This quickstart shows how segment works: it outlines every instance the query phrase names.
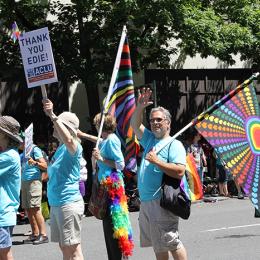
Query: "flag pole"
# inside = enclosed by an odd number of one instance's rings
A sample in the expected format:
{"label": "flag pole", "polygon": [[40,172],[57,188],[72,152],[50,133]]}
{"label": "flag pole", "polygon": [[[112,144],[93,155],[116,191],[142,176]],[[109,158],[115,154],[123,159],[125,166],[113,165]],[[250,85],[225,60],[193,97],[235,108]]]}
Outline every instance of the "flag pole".
{"label": "flag pole", "polygon": [[188,124],[183,128],[171,137],[171,138],[167,143],[162,146],[161,146],[159,150],[156,150],[156,154],[180,135],[184,132],[190,127],[195,125],[199,122],[201,121],[207,116],[212,113],[212,112],[223,104],[230,99],[244,88],[249,84],[255,79],[259,76],[260,73],[258,72],[256,73],[254,73],[249,79],[245,80],[242,84],[237,86],[234,90],[231,91],[226,95],[222,98],[216,102],[205,111],[195,118]]}
{"label": "flag pole", "polygon": [[[127,31],[126,26],[124,26],[122,32],[120,41],[114,66],[107,95],[105,101],[101,114],[101,120],[98,132],[98,135],[96,144],[95,148],[97,148],[100,142],[101,138],[102,131],[105,117],[105,115],[110,98],[110,97],[113,92],[113,88],[116,81],[117,74],[120,66],[121,54],[122,54],[123,46],[125,41],[126,33]],[[92,156],[92,164],[93,174],[95,174],[96,170],[96,161]]]}
{"label": "flag pole", "polygon": [[120,65],[121,56],[126,35],[127,30],[125,25],[122,31],[122,33],[120,41],[116,58],[114,65],[113,71],[109,87],[108,91],[103,108],[101,116],[101,120],[99,128],[97,141],[96,144],[96,148],[98,147],[100,140],[104,122],[104,115],[107,111],[107,106],[109,102],[111,94],[112,94],[114,85],[116,81],[116,79]]}
{"label": "flag pole", "polygon": [[42,95],[43,100],[46,100],[48,98],[47,95],[46,86],[45,85],[41,85],[41,89]]}

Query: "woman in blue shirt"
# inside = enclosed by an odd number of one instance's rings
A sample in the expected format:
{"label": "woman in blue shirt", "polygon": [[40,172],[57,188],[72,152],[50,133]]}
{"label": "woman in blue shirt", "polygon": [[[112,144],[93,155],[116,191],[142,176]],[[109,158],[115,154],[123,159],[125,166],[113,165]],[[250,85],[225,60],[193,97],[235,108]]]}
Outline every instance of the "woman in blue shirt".
{"label": "woman in blue shirt", "polygon": [[82,260],[83,256],[81,246],[81,223],[84,210],[84,203],[79,190],[80,168],[80,160],[82,156],[82,147],[77,136],[77,132],[79,125],[79,120],[75,114],[68,112],[64,112],[58,116],[55,115],[53,111],[53,103],[48,99],[43,101],[44,111],[50,118],[53,123],[54,129],[53,136],[58,139],[60,144],[52,158],[47,170],[49,178],[47,189],[48,200],[51,207],[51,211],[50,215],[51,219],[51,241],[59,243],[64,259],[73,259]]}
{"label": "woman in blue shirt", "polygon": [[[102,140],[99,145],[98,148],[94,148],[93,153],[93,157],[97,160],[98,172],[98,180],[101,181],[110,175],[112,170],[115,169],[118,174],[122,175],[122,171],[125,167],[124,158],[121,149],[121,143],[119,139],[115,133],[116,127],[116,119],[109,114],[104,115],[104,124],[102,130]],[[103,228],[107,251],[108,257],[109,260],[122,260],[122,254],[121,250],[119,246],[118,240],[113,237],[114,230],[112,229],[114,228],[110,210],[108,205],[107,213],[103,221]],[[78,131],[78,136],[93,142],[97,142],[97,137]],[[98,132],[99,131],[101,119],[101,115],[100,113],[95,116],[94,120],[94,124]]]}
{"label": "woman in blue shirt", "polygon": [[0,119],[0,259],[4,259],[11,260],[13,259],[11,251],[11,247],[12,243],[11,237],[13,228],[16,224],[16,214],[19,206],[20,200],[19,202],[21,179],[21,172],[20,157],[18,152],[18,148],[23,140],[19,135],[20,125],[15,119],[9,116],[1,116]]}

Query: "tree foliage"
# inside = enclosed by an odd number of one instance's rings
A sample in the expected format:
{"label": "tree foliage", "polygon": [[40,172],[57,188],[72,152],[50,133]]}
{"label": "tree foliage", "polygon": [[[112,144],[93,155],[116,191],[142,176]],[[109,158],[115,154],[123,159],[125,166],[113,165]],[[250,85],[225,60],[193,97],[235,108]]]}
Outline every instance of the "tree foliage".
{"label": "tree foliage", "polygon": [[[171,54],[175,54],[179,51],[187,55],[193,56],[199,52],[203,58],[212,55],[229,64],[234,64],[233,54],[240,54],[242,60],[248,60],[259,67],[260,59],[260,51],[259,47],[260,37],[260,11],[259,0],[161,0],[72,0],[70,4],[65,4],[60,1],[41,1],[25,0],[18,2],[11,0],[0,0],[0,18],[3,26],[10,27],[13,21],[17,22],[21,30],[27,31],[42,27],[48,26],[51,36],[54,55],[59,77],[70,81],[81,80],[86,84],[89,100],[90,112],[93,116],[97,109],[97,85],[102,82],[109,82],[123,25],[127,25],[133,69],[136,72],[155,65],[160,68],[169,68]],[[1,61],[0,68],[2,72],[11,67],[21,67],[21,60],[18,46],[10,43],[10,39],[1,32],[0,41],[0,57]],[[54,15],[54,20],[47,20],[47,13]],[[178,41],[177,45],[169,44]]]}

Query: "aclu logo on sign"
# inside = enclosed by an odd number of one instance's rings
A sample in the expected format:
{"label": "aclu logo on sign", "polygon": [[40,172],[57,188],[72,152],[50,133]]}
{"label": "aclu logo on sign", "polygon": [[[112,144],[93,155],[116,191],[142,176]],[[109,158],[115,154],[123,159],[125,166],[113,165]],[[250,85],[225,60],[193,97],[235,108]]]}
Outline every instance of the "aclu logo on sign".
{"label": "aclu logo on sign", "polygon": [[27,69],[27,73],[28,79],[30,83],[33,82],[45,79],[53,78],[54,77],[54,73],[52,64],[47,64],[49,65],[45,65],[34,68]]}
{"label": "aclu logo on sign", "polygon": [[34,71],[34,69],[28,69],[27,72],[28,78],[33,77],[35,76]]}

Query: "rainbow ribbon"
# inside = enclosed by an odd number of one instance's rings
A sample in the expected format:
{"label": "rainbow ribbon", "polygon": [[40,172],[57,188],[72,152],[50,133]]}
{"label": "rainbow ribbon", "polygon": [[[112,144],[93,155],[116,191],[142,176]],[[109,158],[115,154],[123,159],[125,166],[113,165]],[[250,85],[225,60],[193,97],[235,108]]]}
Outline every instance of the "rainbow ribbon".
{"label": "rainbow ribbon", "polygon": [[125,196],[125,191],[123,179],[121,174],[114,170],[113,169],[109,176],[103,177],[101,183],[105,185],[107,189],[109,196],[109,202],[110,212],[112,217],[113,229],[114,230],[113,237],[118,240],[118,244],[123,256],[131,256],[133,252],[134,245],[133,241],[132,230],[130,221],[126,194]]}

